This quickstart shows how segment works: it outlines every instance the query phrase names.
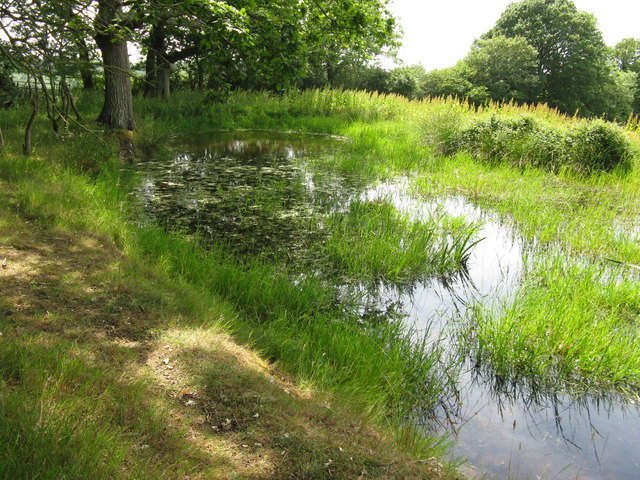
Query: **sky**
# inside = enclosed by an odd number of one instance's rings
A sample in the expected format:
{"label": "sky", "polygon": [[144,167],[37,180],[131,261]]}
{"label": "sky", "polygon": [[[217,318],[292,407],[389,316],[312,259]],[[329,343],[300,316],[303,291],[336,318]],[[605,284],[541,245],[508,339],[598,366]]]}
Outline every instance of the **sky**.
{"label": "sky", "polygon": [[[500,15],[513,0],[391,0],[389,6],[391,11],[399,20],[404,32],[403,45],[399,51],[399,56],[407,65],[420,64],[428,70],[450,67],[467,54],[474,40],[493,27]],[[607,45],[613,46],[622,39],[629,37],[640,38],[640,0],[573,0],[578,9],[594,14]],[[392,62],[383,61],[384,67],[393,67]]]}

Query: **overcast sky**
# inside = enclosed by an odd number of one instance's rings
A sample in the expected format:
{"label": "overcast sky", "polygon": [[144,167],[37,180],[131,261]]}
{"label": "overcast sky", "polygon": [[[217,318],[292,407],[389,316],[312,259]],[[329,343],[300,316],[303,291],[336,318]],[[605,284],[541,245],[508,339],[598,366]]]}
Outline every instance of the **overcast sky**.
{"label": "overcast sky", "polygon": [[[467,54],[473,41],[491,28],[504,10],[514,0],[391,0],[390,9],[398,18],[404,31],[403,46],[398,54],[405,64],[421,64],[428,70],[452,66]],[[628,37],[640,38],[640,0],[573,0],[578,9],[594,14],[606,43],[612,46],[622,39]],[[384,62],[385,66],[392,66]]]}

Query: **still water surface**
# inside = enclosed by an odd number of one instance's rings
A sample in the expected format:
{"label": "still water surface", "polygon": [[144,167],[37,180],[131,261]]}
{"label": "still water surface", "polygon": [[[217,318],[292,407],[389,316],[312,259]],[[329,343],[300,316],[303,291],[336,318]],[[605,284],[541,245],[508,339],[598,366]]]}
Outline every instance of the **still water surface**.
{"label": "still water surface", "polygon": [[[439,211],[482,224],[478,237],[483,239],[474,249],[466,275],[446,281],[430,279],[401,290],[392,285],[382,285],[369,292],[370,300],[382,306],[394,304],[412,327],[440,336],[444,333],[453,349],[455,345],[455,327],[465,320],[469,306],[478,299],[498,307],[509,301],[525,271],[526,256],[533,254],[514,230],[497,216],[483,211],[460,196],[426,201],[413,196],[407,178],[371,186],[356,178],[345,178],[313,167],[310,160],[319,155],[330,156],[340,149],[343,139],[322,136],[245,131],[207,134],[193,140],[170,159],[144,161],[137,166],[144,177],[137,193],[149,217],[173,227],[199,232],[226,243],[240,254],[285,254],[291,259],[304,255],[305,248],[317,233],[309,228],[314,217],[343,209],[353,200],[386,200],[418,220]],[[506,384],[489,371],[467,361],[458,379],[456,401],[450,404],[439,420],[439,428],[456,440],[452,455],[467,458],[466,473],[472,476],[492,478],[615,479],[640,479],[640,411],[637,406],[611,395],[577,395],[540,391],[525,385]]]}

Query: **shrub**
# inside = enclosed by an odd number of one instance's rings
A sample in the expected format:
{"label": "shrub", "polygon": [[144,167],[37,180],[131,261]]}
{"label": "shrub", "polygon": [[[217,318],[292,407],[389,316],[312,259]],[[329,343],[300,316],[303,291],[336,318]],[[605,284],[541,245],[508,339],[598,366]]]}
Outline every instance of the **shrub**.
{"label": "shrub", "polygon": [[634,153],[632,146],[619,127],[599,120],[577,125],[568,133],[565,148],[566,163],[586,172],[599,171],[610,171],[617,169],[624,171],[630,170]]}
{"label": "shrub", "polygon": [[476,120],[459,130],[454,140],[449,143],[457,151],[467,151],[477,158],[490,163],[507,163],[521,168],[528,167],[540,168],[556,172],[564,168],[583,174],[590,174],[596,172],[608,172],[618,169],[624,172],[630,170],[634,153],[632,146],[619,127],[599,120],[581,122],[567,129],[543,123],[531,115],[523,115],[516,117],[502,117],[493,115]]}

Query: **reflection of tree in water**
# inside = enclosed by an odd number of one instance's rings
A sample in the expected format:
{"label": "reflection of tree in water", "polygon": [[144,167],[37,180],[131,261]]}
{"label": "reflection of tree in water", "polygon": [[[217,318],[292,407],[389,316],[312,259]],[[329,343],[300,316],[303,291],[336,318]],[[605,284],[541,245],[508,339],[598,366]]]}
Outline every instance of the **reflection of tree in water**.
{"label": "reflection of tree in water", "polygon": [[240,134],[234,132],[204,146],[175,156],[172,161],[147,161],[139,166],[146,176],[145,188],[141,190],[140,196],[147,212],[151,217],[168,227],[207,234],[211,240],[229,245],[232,251],[238,254],[277,255],[288,257],[305,247],[309,240],[311,220],[314,214],[318,192],[307,189],[305,173],[296,159],[303,158],[312,151],[327,149],[332,145],[327,139],[319,138],[304,141],[298,136],[283,138],[252,139],[248,133]]}

